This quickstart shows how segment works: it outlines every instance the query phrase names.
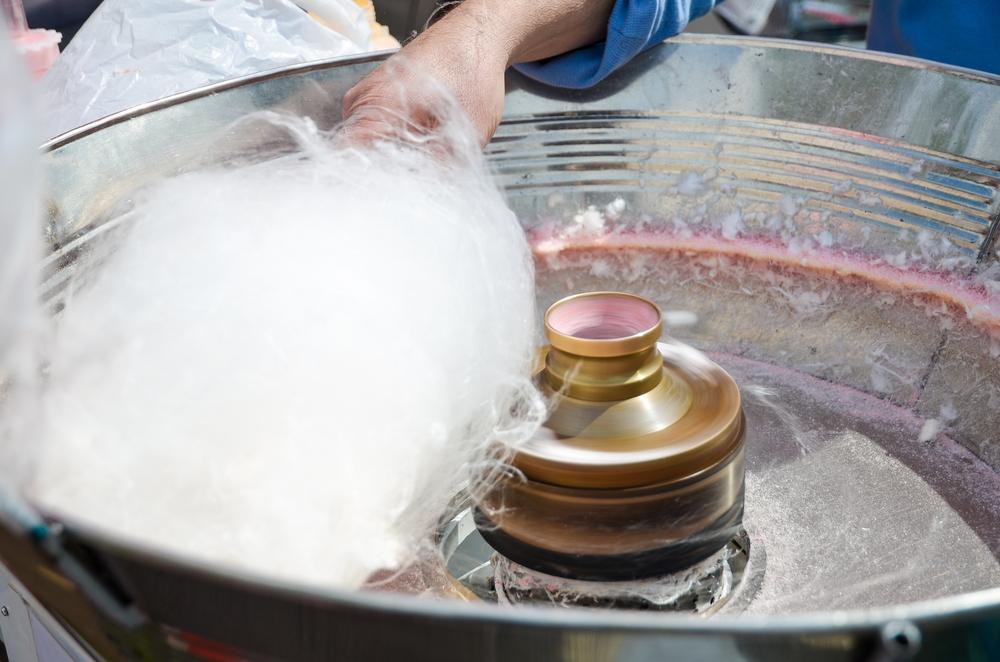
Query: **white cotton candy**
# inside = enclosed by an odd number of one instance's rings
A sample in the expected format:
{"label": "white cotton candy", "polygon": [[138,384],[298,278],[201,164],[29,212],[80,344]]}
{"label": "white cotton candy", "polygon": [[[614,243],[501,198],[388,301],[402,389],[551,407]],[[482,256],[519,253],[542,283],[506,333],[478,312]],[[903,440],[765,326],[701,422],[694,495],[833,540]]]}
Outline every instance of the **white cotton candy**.
{"label": "white cotton candy", "polygon": [[38,359],[36,348],[42,325],[37,303],[38,263],[42,253],[42,210],[41,171],[35,120],[37,113],[26,69],[11,45],[7,32],[0,20],[0,524],[12,524],[15,530],[32,526],[32,517],[18,495],[18,488],[30,466],[30,458],[24,447],[31,443],[36,422]]}
{"label": "white cotton candy", "polygon": [[339,149],[304,120],[273,118],[299,137],[299,151],[267,162],[181,176],[150,189],[121,223],[122,236],[110,258],[77,284],[61,315],[51,353],[41,460],[29,493],[47,508],[132,542],[201,561],[293,581],[357,588],[375,571],[402,567],[413,559],[464,480],[483,481],[483,471],[497,464],[491,445],[498,439],[512,444],[530,435],[545,411],[529,380],[534,340],[534,286],[530,254],[520,226],[492,183],[471,140],[447,145],[449,153],[383,143],[371,149]]}

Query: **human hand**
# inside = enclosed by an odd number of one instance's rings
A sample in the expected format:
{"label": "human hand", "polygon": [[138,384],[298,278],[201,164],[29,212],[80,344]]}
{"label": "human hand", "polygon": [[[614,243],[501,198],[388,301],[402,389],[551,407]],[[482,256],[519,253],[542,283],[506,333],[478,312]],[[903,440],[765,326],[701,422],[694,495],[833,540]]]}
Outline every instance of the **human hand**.
{"label": "human hand", "polygon": [[452,119],[455,103],[471,123],[473,133],[482,148],[489,141],[502,117],[504,97],[504,73],[508,65],[509,53],[494,20],[480,14],[456,10],[424,32],[347,92],[343,101],[344,131],[349,140],[362,142],[374,139],[397,139],[430,134]]}
{"label": "human hand", "polygon": [[350,90],[344,98],[344,135],[350,141],[364,141],[381,138],[403,139],[432,134],[443,125],[456,104],[471,123],[474,134],[481,147],[489,142],[501,119],[504,99],[504,72],[511,64],[544,59],[600,40],[605,37],[607,21],[615,0],[465,0]]}

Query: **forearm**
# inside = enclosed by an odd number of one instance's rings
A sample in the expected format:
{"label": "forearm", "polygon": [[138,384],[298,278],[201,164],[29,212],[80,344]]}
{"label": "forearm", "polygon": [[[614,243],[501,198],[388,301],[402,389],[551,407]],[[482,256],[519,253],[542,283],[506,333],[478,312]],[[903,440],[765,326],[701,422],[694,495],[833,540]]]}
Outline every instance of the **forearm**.
{"label": "forearm", "polygon": [[467,44],[470,36],[474,36],[471,46],[489,45],[490,57],[506,57],[506,66],[552,57],[602,40],[605,36],[609,16],[616,0],[466,0],[432,28],[430,32],[462,34]]}

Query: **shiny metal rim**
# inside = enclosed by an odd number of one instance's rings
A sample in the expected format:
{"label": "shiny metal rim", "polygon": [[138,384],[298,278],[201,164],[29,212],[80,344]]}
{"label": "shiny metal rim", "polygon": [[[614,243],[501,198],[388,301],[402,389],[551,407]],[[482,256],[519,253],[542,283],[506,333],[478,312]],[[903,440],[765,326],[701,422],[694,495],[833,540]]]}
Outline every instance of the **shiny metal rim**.
{"label": "shiny metal rim", "polygon": [[[301,64],[224,81],[167,97],[114,114],[60,135],[42,145],[42,151],[50,151],[101,129],[144,114],[254,82],[283,77],[300,73],[351,64],[382,61],[393,54],[395,49],[358,56],[342,56]],[[844,47],[791,40],[754,37],[683,34],[670,39],[669,43],[710,44],[741,46],[766,46],[780,49],[819,52],[855,59],[874,61],[899,66],[951,74],[963,78],[1000,86],[1000,77],[982,72],[944,65],[923,59]]]}

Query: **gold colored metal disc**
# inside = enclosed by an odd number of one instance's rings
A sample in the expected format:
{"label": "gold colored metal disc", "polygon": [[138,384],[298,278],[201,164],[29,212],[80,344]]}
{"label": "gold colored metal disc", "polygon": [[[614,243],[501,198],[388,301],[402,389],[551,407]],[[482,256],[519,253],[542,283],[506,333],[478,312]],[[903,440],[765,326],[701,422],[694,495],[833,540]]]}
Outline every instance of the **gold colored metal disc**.
{"label": "gold colored metal disc", "polygon": [[557,404],[546,426],[519,450],[514,463],[529,478],[554,485],[598,488],[631,487],[684,479],[713,468],[733,453],[742,440],[741,401],[738,387],[727,373],[695,351],[679,345],[665,344],[660,346],[663,357],[662,378],[656,386],[641,395],[613,402],[597,402],[556,394]]}
{"label": "gold colored metal disc", "polygon": [[743,454],[742,448],[714,471],[707,472],[682,483],[649,485],[641,488],[609,489],[587,489],[559,487],[535,481],[509,482],[502,491],[492,495],[484,505],[494,513],[493,521],[507,535],[541,549],[568,554],[601,555],[611,556],[623,553],[635,553],[663,547],[681,540],[697,537],[722,519],[735,503],[741,503],[744,473]]}
{"label": "gold colored metal disc", "polygon": [[[656,343],[663,328],[658,308],[647,300],[631,295],[602,292],[569,297],[552,306],[546,316],[546,332],[553,344],[546,354],[540,380],[556,405],[545,427],[519,450],[514,464],[530,479],[564,487],[623,488],[682,480],[713,469],[736,451],[742,439],[741,399],[737,385],[724,370],[695,349],[676,343]],[[575,339],[566,332],[573,329],[573,317],[561,313],[564,307],[599,298],[604,306],[613,296],[625,300],[625,313],[640,309],[640,324],[611,320],[610,330],[632,331],[627,337]],[[578,313],[576,322],[590,336],[600,335],[598,313]],[[648,307],[652,314],[643,313],[641,307]]]}
{"label": "gold colored metal disc", "polygon": [[[738,386],[724,370],[695,349],[673,342],[658,343],[663,327],[659,309],[650,301],[633,295],[599,292],[570,297],[554,304],[544,317],[550,345],[543,353],[537,380],[553,402],[552,414],[536,436],[519,448],[513,461],[524,477],[503,480],[479,504],[482,534],[495,548],[526,566],[567,576],[617,576],[621,573],[653,573],[699,560],[725,546],[742,519],[744,420]],[[620,563],[636,565],[631,571]]]}

